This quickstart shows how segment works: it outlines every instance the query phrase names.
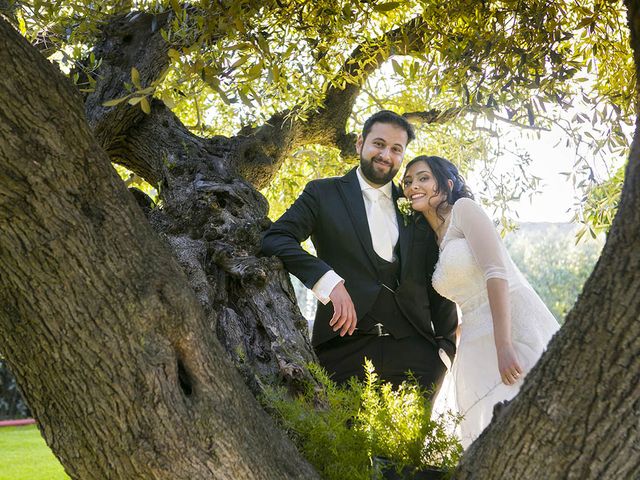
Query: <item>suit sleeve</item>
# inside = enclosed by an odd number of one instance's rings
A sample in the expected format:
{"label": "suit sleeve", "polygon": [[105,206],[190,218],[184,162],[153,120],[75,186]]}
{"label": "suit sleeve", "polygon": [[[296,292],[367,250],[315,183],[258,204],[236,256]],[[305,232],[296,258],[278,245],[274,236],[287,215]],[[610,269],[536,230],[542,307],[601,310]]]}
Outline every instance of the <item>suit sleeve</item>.
{"label": "suit sleeve", "polygon": [[261,249],[263,254],[267,256],[277,256],[283,263],[287,271],[293,274],[308,288],[312,289],[316,282],[332,268],[323,261],[307,252],[301,247],[301,243],[312,235],[318,223],[318,216],[320,211],[318,185],[313,181],[308,183],[303,192],[283,215],[275,222],[271,226],[263,236]]}
{"label": "suit sleeve", "polygon": [[456,350],[456,331],[458,324],[458,320],[457,309],[455,303],[441,296],[434,290],[432,286],[429,286],[430,306],[431,316],[437,343],[440,348],[443,348],[451,359],[455,356]]}

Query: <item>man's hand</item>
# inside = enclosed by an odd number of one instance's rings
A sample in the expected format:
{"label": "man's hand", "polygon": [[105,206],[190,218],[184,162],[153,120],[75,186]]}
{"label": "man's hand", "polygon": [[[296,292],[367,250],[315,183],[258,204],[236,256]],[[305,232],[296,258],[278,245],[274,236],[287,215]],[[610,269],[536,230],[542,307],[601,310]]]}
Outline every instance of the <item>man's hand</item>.
{"label": "man's hand", "polygon": [[329,323],[334,332],[340,330],[340,336],[347,334],[352,335],[356,327],[357,322],[357,318],[354,306],[350,296],[345,287],[343,282],[339,282],[333,289],[329,296],[334,308],[334,313]]}

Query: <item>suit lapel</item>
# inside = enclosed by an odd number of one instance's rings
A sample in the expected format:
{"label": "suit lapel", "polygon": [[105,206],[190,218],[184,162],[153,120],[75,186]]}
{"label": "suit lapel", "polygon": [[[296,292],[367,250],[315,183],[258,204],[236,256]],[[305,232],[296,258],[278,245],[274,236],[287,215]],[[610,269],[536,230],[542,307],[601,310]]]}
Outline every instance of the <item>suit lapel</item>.
{"label": "suit lapel", "polygon": [[357,176],[355,167],[338,181],[338,189],[359,239],[365,252],[377,271],[377,265],[367,218],[362,191]]}
{"label": "suit lapel", "polygon": [[400,189],[394,184],[392,184],[392,194],[399,232],[399,239],[401,266],[401,279],[404,278],[408,269],[408,264],[410,255],[411,245],[413,238],[414,229],[412,224],[405,225],[405,219],[398,208],[397,201],[400,196]]}

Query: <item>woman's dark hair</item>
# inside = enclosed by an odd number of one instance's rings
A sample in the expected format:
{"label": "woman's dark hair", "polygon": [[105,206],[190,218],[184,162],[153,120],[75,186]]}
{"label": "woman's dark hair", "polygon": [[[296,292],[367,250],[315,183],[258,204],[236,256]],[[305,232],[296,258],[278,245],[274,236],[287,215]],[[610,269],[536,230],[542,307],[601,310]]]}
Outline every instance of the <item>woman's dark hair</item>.
{"label": "woman's dark hair", "polygon": [[[436,213],[441,220],[445,219],[440,213],[442,207],[447,203],[453,205],[459,198],[469,198],[473,199],[474,197],[471,191],[455,165],[449,161],[439,156],[429,156],[423,155],[414,158],[405,166],[405,172],[413,165],[419,162],[423,162],[428,165],[436,181],[437,185],[436,193],[446,192],[446,200],[443,200],[436,208]],[[453,188],[449,187],[448,179],[453,182]]]}

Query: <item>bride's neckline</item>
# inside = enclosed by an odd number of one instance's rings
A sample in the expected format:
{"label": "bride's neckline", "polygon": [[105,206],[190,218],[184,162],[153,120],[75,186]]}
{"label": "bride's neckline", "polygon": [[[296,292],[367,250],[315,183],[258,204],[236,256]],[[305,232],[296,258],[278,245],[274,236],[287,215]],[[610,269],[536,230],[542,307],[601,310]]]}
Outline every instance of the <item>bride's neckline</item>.
{"label": "bride's neckline", "polygon": [[450,225],[453,212],[453,208],[451,208],[445,217],[443,222],[438,229],[434,230],[436,237],[436,241],[441,250],[449,230]]}

